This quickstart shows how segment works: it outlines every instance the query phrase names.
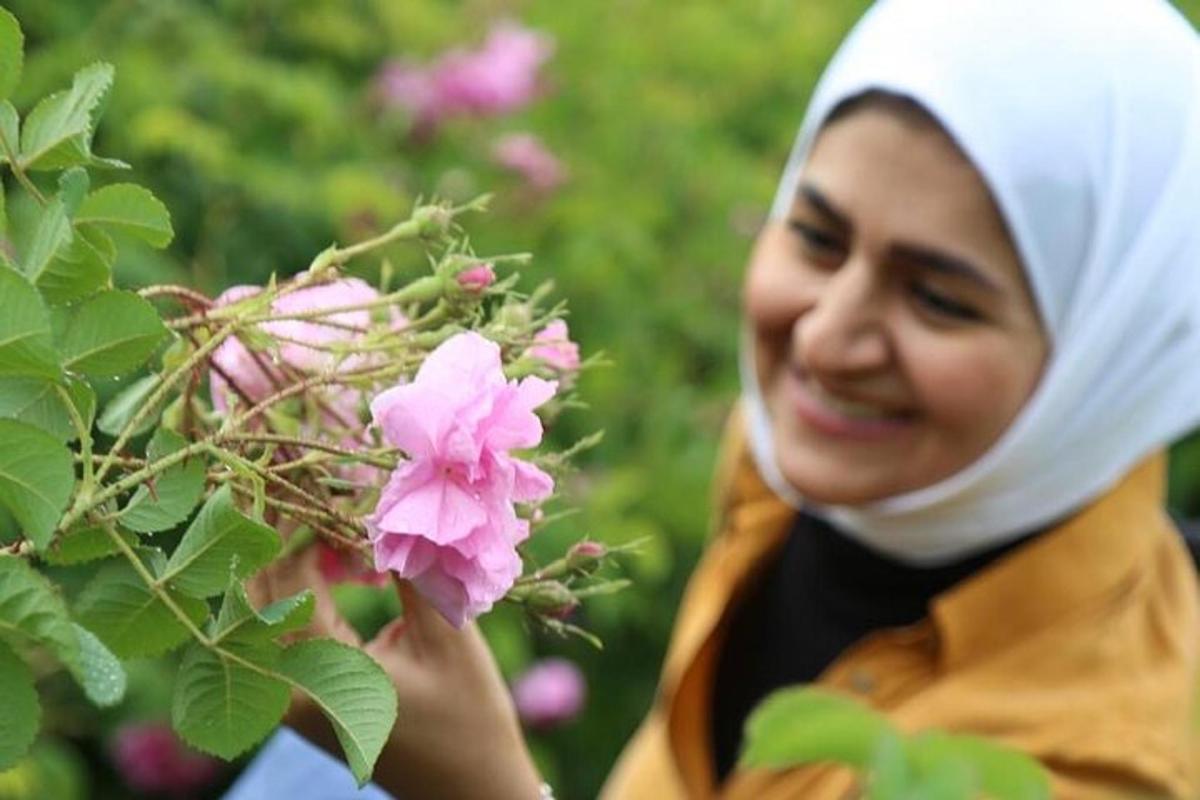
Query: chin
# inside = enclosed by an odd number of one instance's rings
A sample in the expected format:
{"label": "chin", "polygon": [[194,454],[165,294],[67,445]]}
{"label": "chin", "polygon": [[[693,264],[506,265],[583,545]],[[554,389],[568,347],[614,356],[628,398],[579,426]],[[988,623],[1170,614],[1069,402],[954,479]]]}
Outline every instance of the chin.
{"label": "chin", "polygon": [[814,453],[797,453],[779,449],[777,442],[776,459],[781,475],[803,498],[816,504],[852,506],[865,505],[903,493],[907,488],[879,475],[872,475],[869,468],[824,458]]}

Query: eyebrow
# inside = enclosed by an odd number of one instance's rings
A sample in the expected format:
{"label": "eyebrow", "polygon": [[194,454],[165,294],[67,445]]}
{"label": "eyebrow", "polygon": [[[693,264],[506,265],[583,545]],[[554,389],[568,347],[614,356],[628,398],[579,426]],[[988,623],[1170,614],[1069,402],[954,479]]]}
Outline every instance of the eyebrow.
{"label": "eyebrow", "polygon": [[[890,248],[893,255],[906,263],[944,274],[965,279],[991,291],[999,292],[1002,288],[982,270],[964,259],[935,250],[919,246],[904,244],[895,244]],[[805,182],[798,188],[798,194],[819,214],[844,234],[854,231],[849,216],[842,211],[811,183]]]}

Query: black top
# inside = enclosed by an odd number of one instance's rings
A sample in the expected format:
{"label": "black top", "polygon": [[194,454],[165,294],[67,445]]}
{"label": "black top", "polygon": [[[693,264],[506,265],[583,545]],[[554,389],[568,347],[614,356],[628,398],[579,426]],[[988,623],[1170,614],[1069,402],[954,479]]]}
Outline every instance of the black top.
{"label": "black top", "polygon": [[914,567],[892,560],[852,540],[815,515],[799,513],[781,551],[730,614],[728,633],[719,658],[713,688],[713,750],[718,781],[724,778],[735,763],[741,743],[743,725],[751,709],[769,693],[784,686],[813,681],[844,649],[874,630],[913,624],[925,618],[930,600],[1001,555],[1030,539],[1032,534],[961,561],[939,567]]}

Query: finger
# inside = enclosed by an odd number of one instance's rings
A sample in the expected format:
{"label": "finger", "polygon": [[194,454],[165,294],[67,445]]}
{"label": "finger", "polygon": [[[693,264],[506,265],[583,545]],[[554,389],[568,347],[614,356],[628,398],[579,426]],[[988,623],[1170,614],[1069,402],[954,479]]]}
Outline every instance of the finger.
{"label": "finger", "polygon": [[412,582],[395,577],[394,583],[403,605],[405,619],[410,622],[405,635],[413,640],[418,647],[445,649],[461,632],[448,622],[438,610],[420,593]]}

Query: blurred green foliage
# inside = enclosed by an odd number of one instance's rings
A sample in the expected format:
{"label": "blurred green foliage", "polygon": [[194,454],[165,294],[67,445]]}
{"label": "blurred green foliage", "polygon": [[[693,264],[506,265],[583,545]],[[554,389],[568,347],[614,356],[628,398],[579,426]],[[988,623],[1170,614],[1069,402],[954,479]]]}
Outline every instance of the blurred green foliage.
{"label": "blurred green foliage", "polygon": [[[735,394],[740,271],[819,71],[868,0],[691,0],[675,3],[623,0],[72,0],[8,0],[27,35],[28,62],[17,106],[65,85],[78,65],[102,58],[117,65],[117,79],[95,149],[134,164],[133,176],[164,200],[172,213],[177,237],[165,255],[124,241],[117,275],[123,283],[179,282],[211,291],[298,270],[332,240],[344,241],[380,230],[406,213],[417,196],[468,197],[480,191],[497,191],[493,212],[469,223],[479,252],[533,252],[523,286],[551,277],[571,306],[570,328],[587,353],[603,351],[614,366],[588,371],[580,389],[591,410],[564,415],[553,435],[565,444],[601,426],[606,440],[583,458],[569,489],[582,511],[549,526],[530,544],[535,558],[547,558],[584,535],[615,544],[647,536],[641,555],[625,562],[635,588],[588,603],[581,622],[605,640],[604,652],[526,631],[514,609],[501,609],[483,622],[506,673],[512,675],[538,654],[575,656],[588,674],[592,701],[582,719],[560,731],[531,737],[539,759],[562,799],[591,798],[651,701],[678,597],[708,533],[708,479],[722,420]],[[428,59],[450,47],[476,44],[494,20],[513,17],[556,38],[557,53],[544,72],[549,90],[527,109],[499,119],[454,121],[425,143],[409,139],[402,115],[382,109],[372,91],[372,77],[387,58]],[[571,180],[554,194],[538,197],[490,162],[487,152],[498,134],[521,130],[534,131],[567,163]],[[104,738],[118,719],[80,720],[63,710],[55,722],[102,771]],[[1199,513],[1200,443],[1190,443],[1176,460],[1172,486],[1179,506]],[[161,694],[170,674],[144,675],[133,699]],[[413,252],[390,253],[398,272],[420,270]],[[124,716],[146,716],[155,703],[127,703]],[[97,771],[90,780],[96,797],[114,778]],[[1191,20],[1200,19],[1200,0],[1180,0]]]}

